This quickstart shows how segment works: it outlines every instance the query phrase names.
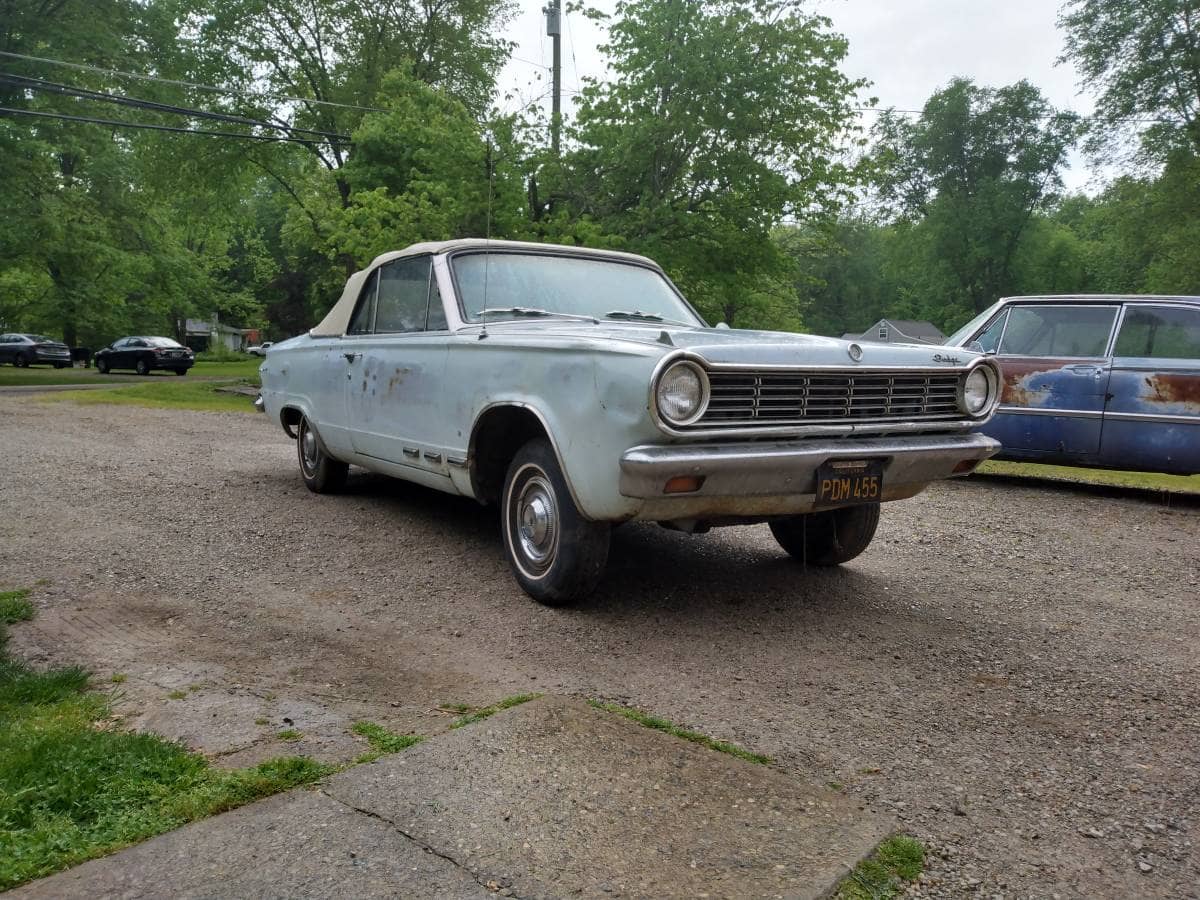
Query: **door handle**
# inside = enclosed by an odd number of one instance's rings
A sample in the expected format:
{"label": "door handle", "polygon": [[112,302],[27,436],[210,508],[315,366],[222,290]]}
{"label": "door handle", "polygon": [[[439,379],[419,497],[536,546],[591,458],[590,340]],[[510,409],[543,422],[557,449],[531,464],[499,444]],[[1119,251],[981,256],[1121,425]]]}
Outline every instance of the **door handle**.
{"label": "door handle", "polygon": [[1095,378],[1100,378],[1106,370],[1102,366],[1086,364],[1072,365],[1063,367],[1074,374],[1083,376],[1090,375]]}
{"label": "door handle", "polygon": [[353,363],[356,359],[361,357],[362,353],[348,352],[343,354],[348,362]]}

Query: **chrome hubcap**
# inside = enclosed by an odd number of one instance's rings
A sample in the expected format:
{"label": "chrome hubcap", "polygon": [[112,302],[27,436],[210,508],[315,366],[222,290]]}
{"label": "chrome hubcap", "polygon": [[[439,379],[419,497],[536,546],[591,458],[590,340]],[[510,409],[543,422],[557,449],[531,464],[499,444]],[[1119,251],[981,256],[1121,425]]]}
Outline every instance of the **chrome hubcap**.
{"label": "chrome hubcap", "polygon": [[302,456],[306,469],[311,470],[315,469],[318,463],[319,450],[315,436],[311,429],[305,428],[301,437]]}
{"label": "chrome hubcap", "polygon": [[529,561],[540,568],[548,566],[555,552],[557,540],[557,512],[552,488],[542,476],[533,476],[522,488],[516,504],[517,534],[522,552]]}

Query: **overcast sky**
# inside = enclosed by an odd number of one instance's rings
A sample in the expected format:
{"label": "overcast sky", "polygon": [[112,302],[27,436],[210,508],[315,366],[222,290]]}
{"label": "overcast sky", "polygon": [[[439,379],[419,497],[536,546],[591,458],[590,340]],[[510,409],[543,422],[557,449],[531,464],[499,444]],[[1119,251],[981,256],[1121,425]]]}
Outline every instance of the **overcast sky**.
{"label": "overcast sky", "polygon": [[[814,0],[808,8],[831,19],[835,30],[847,36],[850,46],[844,69],[848,76],[867,78],[871,83],[863,97],[877,97],[880,106],[919,110],[931,94],[957,76],[971,77],[977,84],[1000,87],[1025,78],[1037,86],[1055,106],[1088,114],[1092,108],[1091,97],[1078,94],[1078,75],[1070,64],[1054,64],[1062,49],[1062,35],[1056,26],[1059,4],[1053,0]],[[501,91],[514,95],[501,107],[512,110],[548,95],[551,49],[541,10],[546,0],[518,0],[520,11],[508,29],[508,36],[519,44],[501,79]],[[583,77],[604,75],[604,61],[597,48],[605,33],[580,15],[568,16],[563,38],[564,108],[570,110],[571,95]],[[1064,179],[1069,190],[1087,190],[1093,178],[1084,161],[1076,154]],[[590,0],[591,5],[611,13],[616,0]],[[867,112],[863,123],[869,125],[874,117]]]}

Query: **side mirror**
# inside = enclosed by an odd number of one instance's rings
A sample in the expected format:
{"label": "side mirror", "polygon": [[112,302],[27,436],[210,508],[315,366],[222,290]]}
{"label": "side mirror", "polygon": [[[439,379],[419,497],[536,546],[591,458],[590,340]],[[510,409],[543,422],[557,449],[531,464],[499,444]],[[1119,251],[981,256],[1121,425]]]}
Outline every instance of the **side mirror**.
{"label": "side mirror", "polygon": [[719,321],[714,327],[715,329],[724,330],[730,330],[730,326],[724,321]]}

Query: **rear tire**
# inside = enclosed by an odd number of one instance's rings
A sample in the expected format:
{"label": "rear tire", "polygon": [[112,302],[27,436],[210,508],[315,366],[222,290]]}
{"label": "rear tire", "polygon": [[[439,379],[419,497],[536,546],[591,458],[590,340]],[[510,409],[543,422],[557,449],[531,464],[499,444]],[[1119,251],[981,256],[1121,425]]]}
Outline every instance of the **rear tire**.
{"label": "rear tire", "polygon": [[880,503],[846,507],[775,520],[769,524],[772,534],[781,547],[797,560],[816,566],[835,566],[852,560],[863,552],[874,538],[880,515]]}
{"label": "rear tire", "polygon": [[327,452],[317,433],[311,426],[306,417],[302,417],[297,430],[297,449],[300,468],[306,487],[314,493],[333,493],[342,489],[347,479],[349,467],[347,463],[332,458]]}
{"label": "rear tire", "polygon": [[608,523],[587,521],[575,505],[553,449],[546,438],[535,438],[520,448],[508,468],[502,495],[502,530],[505,549],[514,575],[521,588],[537,602],[550,606],[568,605],[592,593],[601,578],[608,556],[611,528]]}
{"label": "rear tire", "polygon": [[135,368],[136,373],[140,376],[145,376],[150,373],[150,369],[149,365],[145,359],[138,359]]}
{"label": "rear tire", "polygon": [[183,376],[187,374],[187,369],[178,368],[174,370],[175,375],[179,376]]}
{"label": "rear tire", "polygon": [[24,354],[19,354],[14,359],[14,367],[27,368],[30,364],[30,359]]}

